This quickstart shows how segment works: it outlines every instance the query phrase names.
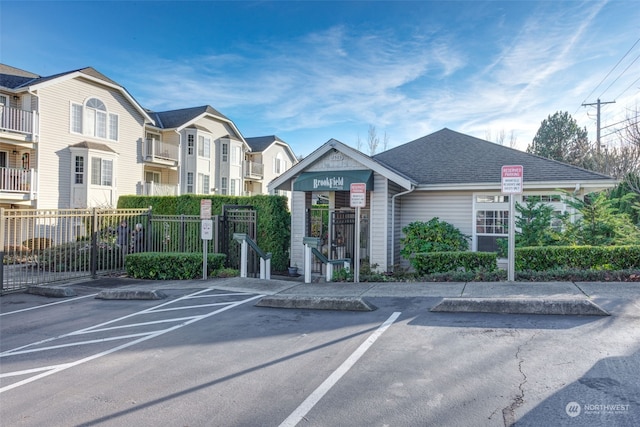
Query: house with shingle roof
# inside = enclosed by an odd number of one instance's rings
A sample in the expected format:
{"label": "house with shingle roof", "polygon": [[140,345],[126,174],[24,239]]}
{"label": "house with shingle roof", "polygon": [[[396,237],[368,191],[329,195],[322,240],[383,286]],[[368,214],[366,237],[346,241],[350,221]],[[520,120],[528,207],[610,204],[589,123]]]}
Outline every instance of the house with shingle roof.
{"label": "house with shingle roof", "polygon": [[32,208],[57,209],[114,206],[120,194],[136,194],[142,171],[139,155],[145,125],[153,122],[147,111],[122,86],[90,67],[83,68],[49,76],[42,76],[5,65],[0,66],[0,206],[7,208]]}
{"label": "house with shingle roof", "polygon": [[244,195],[244,171],[245,157],[250,148],[239,130],[231,120],[209,105],[150,113],[156,125],[147,125],[143,149],[144,173],[143,194],[154,195],[202,194]]}
{"label": "house with shingle roof", "polygon": [[[409,267],[408,262],[400,257],[402,228],[415,221],[428,221],[435,217],[452,224],[465,234],[471,236],[471,249],[475,251],[496,251],[498,239],[507,236],[509,196],[521,203],[529,196],[538,196],[557,211],[570,211],[560,195],[563,190],[580,196],[613,187],[617,182],[608,176],[506,147],[445,128],[431,134],[370,157],[334,139],[330,140],[269,184],[269,190],[283,189],[292,191],[291,262],[304,265],[303,237],[318,237],[328,258],[353,257],[359,252],[360,261],[366,261],[381,271],[391,271],[396,266]],[[521,165],[523,169],[523,194],[503,195],[501,170],[504,165]],[[355,210],[350,207],[350,187],[351,183],[364,183],[366,187],[366,207],[360,209],[360,217],[355,219]],[[327,225],[319,225],[312,212],[320,209],[316,204],[328,202]],[[354,223],[360,222],[360,235],[356,237]]]}
{"label": "house with shingle roof", "polygon": [[[267,184],[290,168],[293,165],[297,163],[297,158],[289,145],[277,136],[273,135],[268,136],[252,137],[244,138],[251,149],[247,154],[247,163],[245,169],[245,183],[246,191],[250,194],[267,194]],[[275,194],[291,197],[288,191],[276,190]]]}
{"label": "house with shingle roof", "polygon": [[[252,141],[260,149],[254,152],[232,120],[209,105],[155,112],[142,107],[124,87],[91,67],[46,76],[42,76],[0,63],[0,208],[62,209],[116,206],[120,195],[156,195],[205,194],[244,195],[266,193],[265,178],[270,180],[275,177],[274,171],[283,171],[296,160],[289,146],[277,137],[259,137]],[[259,178],[254,174],[264,159],[270,162],[268,169]]]}

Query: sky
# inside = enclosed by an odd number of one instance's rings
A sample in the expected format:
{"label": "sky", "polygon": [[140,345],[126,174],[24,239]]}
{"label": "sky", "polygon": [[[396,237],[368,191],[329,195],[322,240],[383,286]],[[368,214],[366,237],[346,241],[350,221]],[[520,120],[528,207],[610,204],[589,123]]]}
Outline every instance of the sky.
{"label": "sky", "polygon": [[276,135],[289,144],[297,156],[306,156],[332,138],[368,153],[368,132],[373,127],[380,140],[378,153],[445,128],[497,142],[503,134],[504,143],[524,151],[545,119],[559,111],[567,111],[595,140],[597,107],[587,105],[601,100],[601,141],[616,144],[616,131],[637,116],[640,98],[640,8],[635,0],[583,1],[198,1],[0,1],[0,62],[44,76],[91,66],[126,88],[143,107],[158,111],[210,105],[233,121],[244,137]]}

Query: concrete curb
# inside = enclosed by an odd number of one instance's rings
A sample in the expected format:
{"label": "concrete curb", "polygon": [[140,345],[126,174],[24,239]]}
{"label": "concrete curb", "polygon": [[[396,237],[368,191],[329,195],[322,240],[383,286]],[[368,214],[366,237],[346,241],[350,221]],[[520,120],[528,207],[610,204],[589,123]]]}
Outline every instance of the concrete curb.
{"label": "concrete curb", "polygon": [[115,300],[154,300],[163,299],[167,298],[167,295],[160,291],[154,290],[108,290],[106,291],[102,291],[95,297],[96,299]]}
{"label": "concrete curb", "polygon": [[579,315],[602,316],[609,316],[609,313],[591,301],[586,299],[555,299],[527,298],[444,298],[440,303],[433,307],[430,311],[435,312],[455,312],[513,314],[535,314],[558,315]]}
{"label": "concrete curb", "polygon": [[67,287],[45,286],[29,286],[26,293],[32,294],[49,297],[61,298],[62,297],[72,297],[77,295],[75,291],[71,288]]}
{"label": "concrete curb", "polygon": [[319,310],[354,311],[372,311],[378,308],[366,302],[362,298],[354,297],[318,297],[308,296],[310,297],[296,296],[273,295],[264,297],[254,306],[260,307],[281,308],[314,309]]}

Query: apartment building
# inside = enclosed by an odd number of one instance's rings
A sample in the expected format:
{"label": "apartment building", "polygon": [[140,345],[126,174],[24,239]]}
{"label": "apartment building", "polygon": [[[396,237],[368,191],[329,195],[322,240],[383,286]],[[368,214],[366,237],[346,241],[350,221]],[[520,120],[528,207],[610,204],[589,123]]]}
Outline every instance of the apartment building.
{"label": "apartment building", "polygon": [[[264,152],[252,154],[252,149],[233,122],[210,105],[160,112],[150,111],[139,104],[124,87],[90,67],[44,77],[0,63],[0,207],[9,208],[62,209],[72,208],[116,207],[119,195],[225,194],[229,195],[266,194],[266,185],[273,175],[257,173],[265,159]],[[283,171],[294,163],[295,157],[286,143],[278,139],[271,151],[284,150],[277,168],[269,167],[269,171]]]}

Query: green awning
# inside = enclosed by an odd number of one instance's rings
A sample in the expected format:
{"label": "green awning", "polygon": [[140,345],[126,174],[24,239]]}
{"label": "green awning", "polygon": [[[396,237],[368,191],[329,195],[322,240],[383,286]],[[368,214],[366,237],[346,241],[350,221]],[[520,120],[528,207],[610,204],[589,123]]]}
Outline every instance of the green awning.
{"label": "green awning", "polygon": [[369,170],[348,170],[344,171],[307,172],[303,172],[294,182],[293,187],[293,191],[350,191],[350,184],[355,183],[365,183],[367,191],[373,191],[373,171]]}

